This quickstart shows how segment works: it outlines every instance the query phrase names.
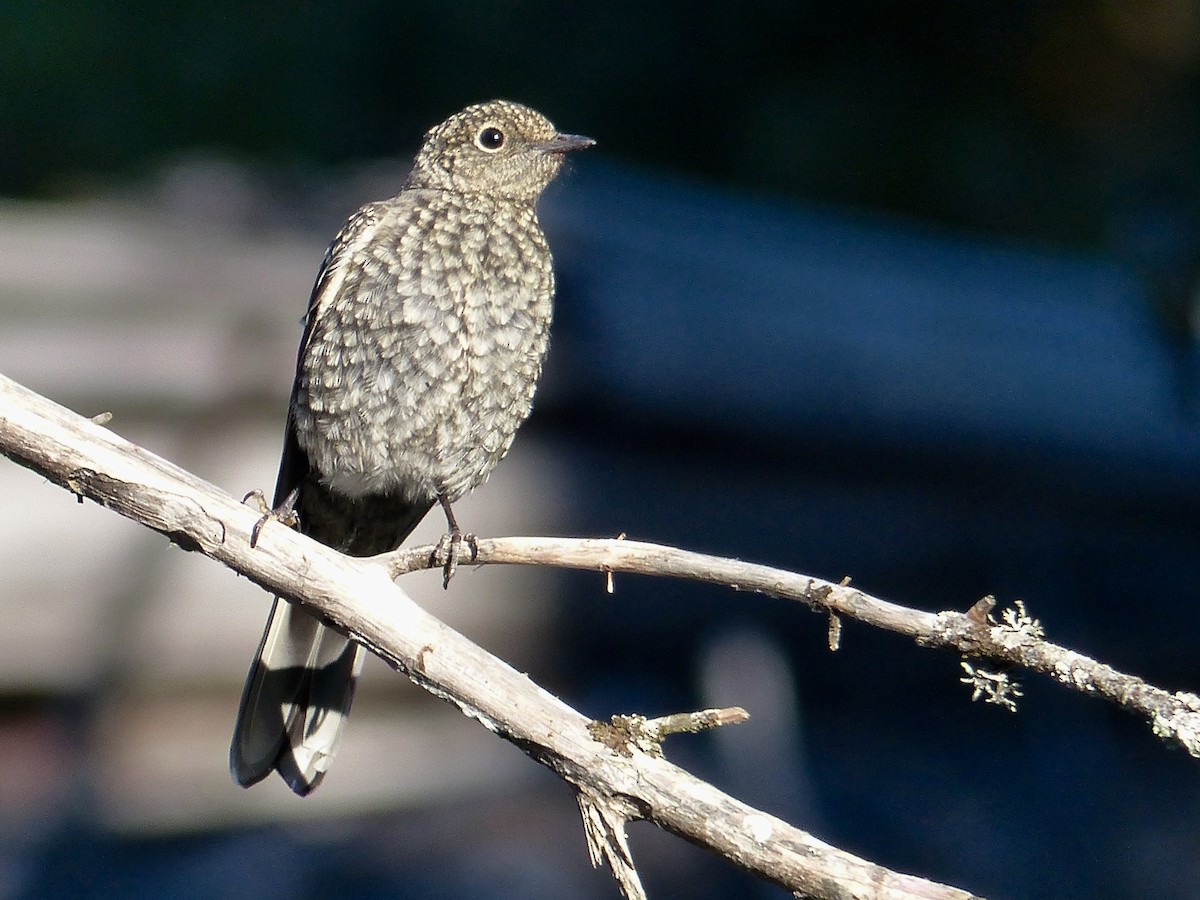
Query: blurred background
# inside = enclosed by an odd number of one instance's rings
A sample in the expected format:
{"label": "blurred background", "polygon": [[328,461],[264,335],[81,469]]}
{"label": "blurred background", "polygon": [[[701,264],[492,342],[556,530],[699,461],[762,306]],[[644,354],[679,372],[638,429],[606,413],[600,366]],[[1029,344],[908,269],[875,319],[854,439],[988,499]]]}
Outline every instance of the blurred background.
{"label": "blurred background", "polygon": [[[458,508],[460,521],[482,535],[546,533],[648,539],[854,582],[874,594],[925,609],[966,608],[984,594],[1026,602],[1054,639],[1170,689],[1197,690],[1200,564],[1200,4],[1197,0],[647,3],[435,2],[4,0],[0,27],[0,371],[86,415],[111,410],[113,429],[237,494],[273,485],[301,315],[326,244],[350,211],[396,191],[424,130],[467,103],[502,96],[527,102],[599,146],[576,159],[542,205],[561,278],[554,344],[534,416],[492,481]],[[590,870],[571,792],[523,756],[377,664],[368,670],[337,766],[313,798],[296,800],[276,778],[245,792],[228,780],[226,747],[240,690],[271,599],[245,581],[10,464],[0,474],[0,897],[615,898],[609,876]],[[618,577],[611,596],[598,575],[463,569],[446,593],[435,575],[403,582],[438,614],[593,717],[744,704],[751,722],[713,735],[672,738],[668,756],[734,794],[873,861],[999,898],[1200,898],[1200,763],[1154,739],[1145,723],[1041,678],[1017,675],[1027,693],[1017,714],[971,702],[956,658],[847,622],[840,652],[826,649],[826,620],[797,605],[665,580]],[[652,899],[788,896],[644,824],[631,839]],[[413,540],[437,537],[434,517]]]}

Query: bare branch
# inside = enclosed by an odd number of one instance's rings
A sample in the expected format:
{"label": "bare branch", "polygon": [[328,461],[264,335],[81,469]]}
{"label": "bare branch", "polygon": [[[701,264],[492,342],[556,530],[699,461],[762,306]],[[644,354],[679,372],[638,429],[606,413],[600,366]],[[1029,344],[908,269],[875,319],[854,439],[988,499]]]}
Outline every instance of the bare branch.
{"label": "bare branch", "polygon": [[106,429],[0,376],[0,452],[52,481],[163,534],[179,546],[216,559],[270,591],[319,613],[416,682],[559,774],[579,792],[593,858],[604,858],[630,897],[638,897],[627,864],[631,864],[622,822],[642,817],[804,897],[972,900],[968,892],[889,870],[831,846],[777,818],[745,805],[661,758],[633,747],[625,756],[593,738],[588,719],[422,609],[403,592],[379,562],[345,557],[274,521],[265,522],[256,548],[250,548],[251,534],[262,515],[221,490]]}
{"label": "bare branch", "polygon": [[[851,587],[848,578],[836,583],[772,567],[625,539],[513,538],[479,539],[475,563],[535,565],[683,578],[805,603],[817,611],[850,619],[910,637],[922,646],[950,648],[964,655],[1042,673],[1071,688],[1109,700],[1148,719],[1155,735],[1176,741],[1193,756],[1200,758],[1200,696],[1186,692],[1169,692],[1070,649],[1045,640],[1041,623],[1029,616],[1021,600],[1002,613],[999,623],[992,616],[996,599],[986,596],[965,612],[927,612],[888,602]],[[977,666],[967,670],[976,695],[1008,707],[1021,695],[1019,688],[1010,681]],[[431,547],[414,547],[375,557],[395,575],[429,567]],[[840,623],[830,628],[832,650],[840,639]]]}

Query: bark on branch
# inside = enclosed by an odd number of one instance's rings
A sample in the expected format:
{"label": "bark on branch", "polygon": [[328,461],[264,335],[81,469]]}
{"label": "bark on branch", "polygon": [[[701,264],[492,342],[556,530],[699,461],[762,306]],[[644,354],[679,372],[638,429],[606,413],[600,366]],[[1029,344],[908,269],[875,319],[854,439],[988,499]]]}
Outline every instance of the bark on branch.
{"label": "bark on branch", "polygon": [[[345,557],[271,521],[252,550],[249,535],[261,515],[224,491],[0,375],[0,452],[60,485],[162,533],[178,545],[218,560],[271,592],[315,610],[412,679],[559,774],[576,789],[592,859],[608,863],[628,898],[643,896],[624,833],[626,822],[643,817],[805,897],[971,900],[968,892],[888,870],[831,846],[777,818],[745,805],[635,743],[617,748],[597,738],[593,722],[418,607],[391,579],[398,572],[430,565],[431,547],[364,561]],[[1171,695],[1034,637],[1029,623],[990,624],[987,610],[978,604],[969,613],[925,613],[890,604],[850,588],[775,569],[628,541],[560,541],[536,538],[479,540],[480,561],[533,563],[694,578],[802,601],[824,610],[907,634],[924,643],[1016,662],[1080,687],[1116,697],[1139,711],[1161,710],[1163,732],[1190,733],[1189,751],[1194,752],[1198,704],[1169,708]]]}

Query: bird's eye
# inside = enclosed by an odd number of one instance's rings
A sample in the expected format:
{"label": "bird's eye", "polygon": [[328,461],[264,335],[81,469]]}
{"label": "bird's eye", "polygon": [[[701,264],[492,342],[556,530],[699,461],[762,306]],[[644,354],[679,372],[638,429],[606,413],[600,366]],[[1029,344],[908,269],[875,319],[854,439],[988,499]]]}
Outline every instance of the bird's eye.
{"label": "bird's eye", "polygon": [[476,144],[482,149],[486,151],[493,152],[498,150],[504,145],[506,138],[504,133],[499,129],[491,125],[480,130],[476,138]]}

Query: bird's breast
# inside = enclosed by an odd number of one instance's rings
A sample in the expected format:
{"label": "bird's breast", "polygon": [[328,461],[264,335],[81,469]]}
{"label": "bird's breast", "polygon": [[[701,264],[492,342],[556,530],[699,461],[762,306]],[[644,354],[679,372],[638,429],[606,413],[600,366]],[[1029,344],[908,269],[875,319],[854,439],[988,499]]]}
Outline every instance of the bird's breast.
{"label": "bird's breast", "polygon": [[301,361],[292,413],[298,439],[327,486],[351,496],[395,490],[413,499],[429,499],[441,491],[455,499],[484,481],[507,451],[520,424],[528,416],[547,346],[554,287],[549,252],[531,210],[501,228],[485,214],[460,216],[457,228],[404,229],[390,247],[374,244],[342,282],[340,294],[323,308]]}

